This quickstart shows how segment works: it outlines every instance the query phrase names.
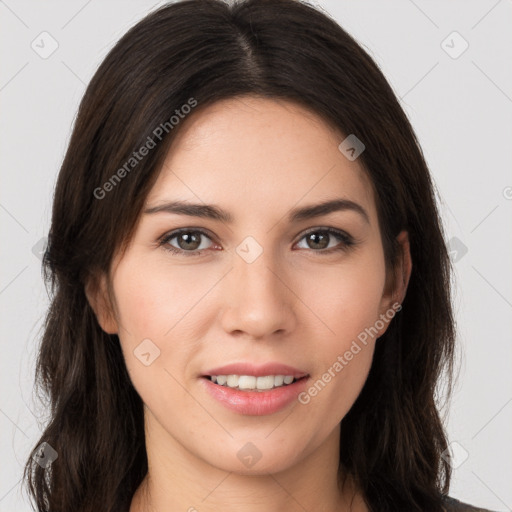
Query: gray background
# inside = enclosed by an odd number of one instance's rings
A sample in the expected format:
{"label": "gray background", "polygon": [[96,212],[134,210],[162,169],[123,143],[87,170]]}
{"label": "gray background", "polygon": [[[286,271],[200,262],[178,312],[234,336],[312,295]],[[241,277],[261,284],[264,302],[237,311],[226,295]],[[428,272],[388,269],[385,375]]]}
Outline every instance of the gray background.
{"label": "gray background", "polygon": [[[415,127],[441,197],[441,209],[456,268],[455,310],[458,326],[460,376],[446,423],[456,456],[451,496],[499,511],[512,510],[512,374],[511,370],[512,284],[512,164],[512,4],[511,0],[393,1],[325,1],[318,2],[371,53],[386,75]],[[37,343],[48,301],[41,277],[38,249],[49,227],[52,191],[69,137],[78,103],[97,66],[121,35],[161,1],[0,1],[0,95],[2,121],[0,129],[1,186],[0,193],[1,264],[0,283],[1,328],[0,387],[0,512],[31,510],[19,483],[23,464],[38,437],[47,412],[32,396],[33,369]],[[46,30],[58,44],[57,50],[45,60],[31,48],[31,42],[48,52],[53,41],[40,33]],[[460,55],[466,40],[468,49]]]}

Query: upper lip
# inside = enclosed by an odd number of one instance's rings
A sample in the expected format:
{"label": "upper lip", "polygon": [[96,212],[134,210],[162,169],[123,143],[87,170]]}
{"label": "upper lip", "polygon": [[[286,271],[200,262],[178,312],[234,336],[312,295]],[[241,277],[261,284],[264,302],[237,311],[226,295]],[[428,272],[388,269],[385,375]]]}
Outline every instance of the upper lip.
{"label": "upper lip", "polygon": [[292,375],[296,380],[309,375],[308,373],[294,367],[276,362],[271,362],[260,365],[256,365],[249,362],[240,362],[238,363],[233,363],[223,366],[211,369],[204,373],[203,376],[232,375],[260,376],[277,375]]}

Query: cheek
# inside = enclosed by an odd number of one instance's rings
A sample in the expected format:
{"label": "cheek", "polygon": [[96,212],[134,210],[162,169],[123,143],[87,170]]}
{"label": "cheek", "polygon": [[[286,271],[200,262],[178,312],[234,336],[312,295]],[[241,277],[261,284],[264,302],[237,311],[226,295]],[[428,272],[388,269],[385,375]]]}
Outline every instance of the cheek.
{"label": "cheek", "polygon": [[336,267],[319,268],[310,279],[304,290],[304,295],[310,308],[323,322],[322,332],[327,336],[323,338],[332,349],[342,350],[347,342],[350,346],[350,341],[367,328],[373,325],[379,317],[385,284],[385,269],[383,257],[379,258],[379,252],[366,251],[359,256]]}
{"label": "cheek", "polygon": [[181,330],[194,315],[193,308],[205,295],[214,283],[216,279],[206,276],[198,280],[198,272],[191,267],[179,266],[174,267],[159,263],[155,265],[148,265],[147,261],[125,261],[122,267],[117,267],[115,291],[117,299],[119,317],[120,321],[133,338],[152,338],[160,340],[172,335],[173,331]]}
{"label": "cheek", "polygon": [[315,349],[311,354],[311,358],[315,363],[316,373],[311,380],[311,384],[299,401],[305,407],[316,417],[322,417],[326,419],[325,427],[326,431],[335,426],[347,413],[357,398],[367,378],[371,366],[376,341],[378,335],[375,327],[378,320],[385,280],[385,269],[383,257],[379,258],[379,250],[365,252],[355,264],[355,259],[345,266],[341,265],[335,269],[325,268],[311,279],[308,286],[313,292],[308,294],[309,300],[308,305],[322,321],[310,335],[311,339],[315,340]]}
{"label": "cheek", "polygon": [[182,380],[173,367],[174,364],[179,368],[185,367],[187,360],[186,339],[175,334],[171,351],[169,344],[163,343],[182,328],[183,324],[179,322],[190,308],[187,294],[183,294],[183,283],[174,276],[165,276],[163,270],[136,258],[125,258],[115,271],[114,292],[116,297],[120,342],[128,372],[135,388],[143,400],[151,409],[164,397],[172,396],[178,403],[184,400],[183,391],[172,377]]}
{"label": "cheek", "polygon": [[[172,381],[171,374],[182,380],[182,374],[187,368],[190,361],[201,347],[197,340],[203,339],[211,321],[205,308],[207,292],[219,281],[219,276],[209,272],[199,274],[197,267],[181,265],[173,267],[160,259],[155,263],[141,258],[134,257],[124,259],[116,270],[114,285],[120,329],[119,336],[127,368],[134,384],[141,395],[149,398],[162,392],[169,394],[169,379],[175,392],[180,393],[180,387]],[[150,360],[157,355],[148,367],[136,356],[150,352]],[[162,384],[165,389],[156,389]],[[152,383],[148,380],[151,374]]]}

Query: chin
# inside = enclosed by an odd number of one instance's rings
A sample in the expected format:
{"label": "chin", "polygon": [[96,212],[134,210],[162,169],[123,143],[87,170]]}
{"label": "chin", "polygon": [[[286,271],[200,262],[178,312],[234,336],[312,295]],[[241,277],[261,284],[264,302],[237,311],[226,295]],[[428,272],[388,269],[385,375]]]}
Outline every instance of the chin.
{"label": "chin", "polygon": [[283,446],[281,440],[270,442],[264,439],[254,439],[254,441],[250,441],[246,438],[242,441],[233,441],[232,439],[230,444],[225,444],[221,454],[207,454],[210,456],[203,458],[206,462],[220,469],[237,474],[242,475],[264,476],[270,473],[278,473],[287,470],[296,463],[297,455],[303,452],[302,447],[298,447],[296,443]]}

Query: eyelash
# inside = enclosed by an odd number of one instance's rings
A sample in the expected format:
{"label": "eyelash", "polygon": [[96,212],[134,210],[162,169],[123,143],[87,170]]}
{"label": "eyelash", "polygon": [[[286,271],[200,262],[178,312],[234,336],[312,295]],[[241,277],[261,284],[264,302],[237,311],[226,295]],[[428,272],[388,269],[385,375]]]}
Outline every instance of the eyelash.
{"label": "eyelash", "polygon": [[[314,228],[301,235],[300,241],[308,235],[314,233],[326,233],[340,240],[341,243],[336,246],[329,249],[317,250],[310,249],[313,253],[330,254],[342,251],[346,251],[357,243],[351,236],[341,231],[331,228]],[[176,248],[169,244],[168,242],[182,233],[198,233],[210,239],[213,238],[205,231],[198,228],[182,228],[163,235],[158,241],[158,245],[163,247],[165,250],[175,254],[190,256],[199,256],[208,249],[189,251]]]}

